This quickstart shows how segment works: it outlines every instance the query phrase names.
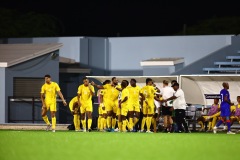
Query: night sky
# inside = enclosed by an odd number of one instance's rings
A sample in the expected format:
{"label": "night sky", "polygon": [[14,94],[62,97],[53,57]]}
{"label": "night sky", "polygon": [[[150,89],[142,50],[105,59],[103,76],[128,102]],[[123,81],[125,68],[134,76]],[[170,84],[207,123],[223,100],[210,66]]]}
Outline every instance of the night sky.
{"label": "night sky", "polygon": [[192,0],[193,1],[161,0],[157,1],[149,0],[114,0],[110,1],[102,0],[86,0],[64,1],[64,2],[52,0],[5,0],[5,2],[1,2],[1,8],[14,9],[20,12],[34,12],[53,15],[55,17],[61,22],[63,31],[61,36],[106,36],[110,37],[121,36],[153,36],[176,35],[182,32],[185,23],[187,27],[190,26],[195,25],[206,19],[217,17],[230,16],[240,16],[240,5],[236,4],[237,2],[224,1],[224,2],[212,0],[211,2],[198,1]]}

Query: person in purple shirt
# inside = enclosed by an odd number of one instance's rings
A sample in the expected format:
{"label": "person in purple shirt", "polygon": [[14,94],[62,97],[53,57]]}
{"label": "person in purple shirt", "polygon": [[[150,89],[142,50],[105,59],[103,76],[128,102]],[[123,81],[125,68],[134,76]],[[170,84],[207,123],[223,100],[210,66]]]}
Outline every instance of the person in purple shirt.
{"label": "person in purple shirt", "polygon": [[228,91],[229,87],[229,84],[227,82],[223,82],[222,87],[223,85],[223,89],[220,91],[221,99],[221,103],[220,107],[221,113],[221,120],[218,121],[216,125],[213,129],[213,132],[216,133],[217,133],[217,129],[225,120],[228,127],[228,130],[227,134],[236,134],[230,131],[231,127],[230,117],[231,113],[230,107],[231,107],[230,95]]}

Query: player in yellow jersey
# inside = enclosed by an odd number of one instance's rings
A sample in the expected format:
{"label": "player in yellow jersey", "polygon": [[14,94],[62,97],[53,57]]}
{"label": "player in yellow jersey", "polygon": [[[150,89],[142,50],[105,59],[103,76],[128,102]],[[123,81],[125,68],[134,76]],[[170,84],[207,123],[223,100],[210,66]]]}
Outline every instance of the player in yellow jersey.
{"label": "player in yellow jersey", "polygon": [[78,93],[77,91],[78,97],[78,101],[80,108],[81,117],[81,121],[83,126],[83,131],[86,132],[86,120],[85,113],[87,114],[88,120],[88,131],[91,132],[92,118],[93,105],[92,104],[92,97],[95,93],[94,87],[90,84],[88,79],[85,76],[83,79],[83,84],[78,87]]}
{"label": "player in yellow jersey", "polygon": [[[134,131],[135,130],[134,128],[138,121],[140,116],[140,105],[139,100],[140,92],[141,88],[138,86],[136,84],[137,81],[135,79],[131,79],[130,82],[130,86],[127,87],[127,88],[129,91],[129,96],[130,94],[128,102],[129,110],[128,115],[129,113],[129,129],[130,131]],[[134,117],[135,114],[135,119]]]}
{"label": "player in yellow jersey", "polygon": [[49,75],[45,75],[45,83],[41,88],[41,92],[42,110],[42,117],[43,119],[47,125],[47,131],[50,129],[51,125],[46,114],[49,109],[51,113],[52,125],[52,132],[55,132],[56,124],[56,115],[55,115],[57,110],[56,103],[56,99],[57,93],[63,102],[64,106],[67,106],[67,104],[60,90],[60,89],[59,85],[55,82],[52,82],[51,80],[51,76]]}
{"label": "player in yellow jersey", "polygon": [[78,98],[76,95],[69,103],[69,108],[71,112],[73,115],[73,119],[75,130],[76,131],[80,131],[80,115],[79,111],[80,113],[79,109],[80,109],[78,105]]}
{"label": "player in yellow jersey", "polygon": [[141,89],[140,94],[142,98],[143,102],[143,109],[142,107],[143,117],[141,127],[141,131],[139,132],[143,132],[145,123],[146,121],[147,127],[147,132],[145,133],[153,133],[150,130],[152,117],[154,113],[154,99],[156,90],[155,90],[153,86],[152,87],[153,82],[151,78],[147,78],[146,81],[146,86],[145,86]]}
{"label": "player in yellow jersey", "polygon": [[129,91],[130,90],[126,89],[127,85],[127,83],[124,79],[121,84],[121,97],[119,101],[119,106],[121,113],[120,112],[121,116],[122,128],[120,124],[119,129],[119,130],[125,132],[126,132],[126,128],[127,124],[126,117],[128,113],[128,109],[129,95]]}
{"label": "player in yellow jersey", "polygon": [[102,86],[98,85],[97,85],[93,82],[90,83],[95,86],[99,89],[105,89],[106,93],[105,91],[106,97],[106,102],[105,100],[104,104],[106,108],[107,114],[107,126],[109,131],[114,131],[114,130],[116,123],[116,115],[118,107],[118,99],[119,93],[120,91],[116,89],[117,87],[120,88],[119,84],[118,86],[118,81],[116,77],[113,77],[112,79],[112,83],[110,84],[106,84]]}
{"label": "player in yellow jersey", "polygon": [[80,109],[78,103],[78,99],[76,95],[74,98],[73,97],[69,103],[69,108],[70,110],[73,115],[73,119],[75,130],[76,131],[80,131]]}
{"label": "player in yellow jersey", "polygon": [[[98,125],[98,129],[101,131],[106,131],[104,130],[108,127],[106,127],[106,123],[107,113],[106,108],[104,104],[104,101],[106,101],[106,90],[104,89],[99,89],[98,92],[98,96],[99,110]],[[105,80],[103,83],[103,85],[108,84],[112,83],[111,82],[110,80]]]}

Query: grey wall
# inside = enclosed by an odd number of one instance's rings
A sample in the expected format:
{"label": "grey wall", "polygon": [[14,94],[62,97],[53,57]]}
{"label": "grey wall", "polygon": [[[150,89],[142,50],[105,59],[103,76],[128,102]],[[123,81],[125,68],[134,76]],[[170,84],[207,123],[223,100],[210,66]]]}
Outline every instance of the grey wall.
{"label": "grey wall", "polygon": [[108,43],[108,39],[106,38],[100,38],[90,37],[88,38],[89,52],[89,64],[88,64],[92,70],[92,74],[97,76],[106,75],[106,70],[110,69],[109,68],[109,60]]}
{"label": "grey wall", "polygon": [[[6,91],[5,97],[6,104],[5,102],[6,115],[5,120],[7,123],[8,116],[7,107],[8,109],[8,104],[7,100],[8,96],[13,96],[13,78],[16,77],[34,77],[43,78],[45,74],[50,74],[52,78],[52,82],[53,81],[58,83],[59,79],[59,56],[54,59],[51,58],[51,54],[47,54],[47,55],[42,56],[11,67],[7,68],[6,69],[6,81],[5,85],[7,86]],[[14,114],[23,120],[25,115],[19,114]],[[26,104],[23,106],[27,107],[27,106],[31,108],[31,104]],[[14,105],[20,105],[16,103],[14,103],[12,107],[17,107]],[[40,95],[40,87],[39,89],[39,97]],[[40,115],[41,113],[42,112],[38,113]],[[55,52],[58,53],[58,51]],[[16,117],[11,117],[14,118]]]}
{"label": "grey wall", "polygon": [[190,64],[207,55],[221,48],[230,44],[231,42],[231,35],[221,35],[219,36],[178,36],[156,37],[136,37],[114,38],[109,38],[110,48],[110,69],[113,73],[116,69],[118,71],[120,70],[128,72],[128,70],[143,70],[139,63],[143,60],[154,58],[180,57],[184,57],[185,61],[185,65]]}
{"label": "grey wall", "polygon": [[5,123],[5,108],[6,110],[5,105],[5,100],[6,102],[5,95],[5,79],[7,79],[3,77],[5,77],[5,68],[1,68],[0,66],[0,78],[1,76],[0,81],[0,99],[1,97],[0,102],[0,123]]}

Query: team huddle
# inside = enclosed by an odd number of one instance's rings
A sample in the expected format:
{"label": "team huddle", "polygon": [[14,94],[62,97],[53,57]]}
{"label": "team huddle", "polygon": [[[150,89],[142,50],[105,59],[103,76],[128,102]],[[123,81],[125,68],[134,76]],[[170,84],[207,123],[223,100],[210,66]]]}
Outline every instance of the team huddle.
{"label": "team huddle", "polygon": [[[185,118],[186,102],[184,96],[184,92],[179,88],[179,84],[174,79],[171,83],[171,86],[168,86],[169,82],[164,80],[161,90],[158,89],[151,78],[146,78],[146,84],[143,88],[137,86],[137,82],[134,78],[129,81],[123,80],[119,86],[116,76],[112,78],[112,81],[108,80],[104,81],[102,85],[98,85],[93,82],[89,82],[88,78],[84,77],[83,80],[83,84],[78,87],[77,95],[69,102],[69,108],[73,115],[73,120],[76,131],[91,132],[93,105],[92,98],[95,94],[95,90],[94,87],[98,88],[97,94],[98,100],[98,131],[105,132],[107,131],[112,132],[116,131],[121,132],[125,132],[129,131],[132,132],[136,131],[137,125],[140,118],[140,112],[142,116],[141,125],[139,128],[139,132],[151,133],[156,132],[156,125],[160,116],[163,116],[164,124],[164,131],[169,132],[183,132],[190,133]],[[42,117],[47,125],[47,131],[52,127],[52,131],[55,132],[56,120],[55,114],[56,112],[56,94],[57,92],[66,107],[67,104],[57,83],[51,81],[50,75],[45,75],[45,83],[42,87],[41,92],[41,99],[43,104],[42,111]],[[229,98],[228,83],[225,84],[224,88],[221,92],[222,100],[220,109],[216,109],[218,104],[217,100],[214,101],[213,109],[211,109],[209,115],[206,117],[201,117],[206,120],[204,121],[199,120],[199,123],[203,129],[203,122],[210,121],[209,126],[212,126],[208,130],[213,130],[215,134],[218,127],[224,122],[226,122],[228,129],[228,134],[235,134],[230,131],[230,112],[231,114],[230,106],[231,102]],[[51,125],[46,114],[46,113],[50,109],[52,119],[52,123]],[[216,125],[217,116],[221,117],[220,121],[218,121]],[[175,123],[178,129],[174,130],[174,125]],[[82,125],[82,130],[80,127],[80,122]],[[215,111],[219,111],[221,109],[221,113]],[[237,108],[236,111],[238,113]]]}

